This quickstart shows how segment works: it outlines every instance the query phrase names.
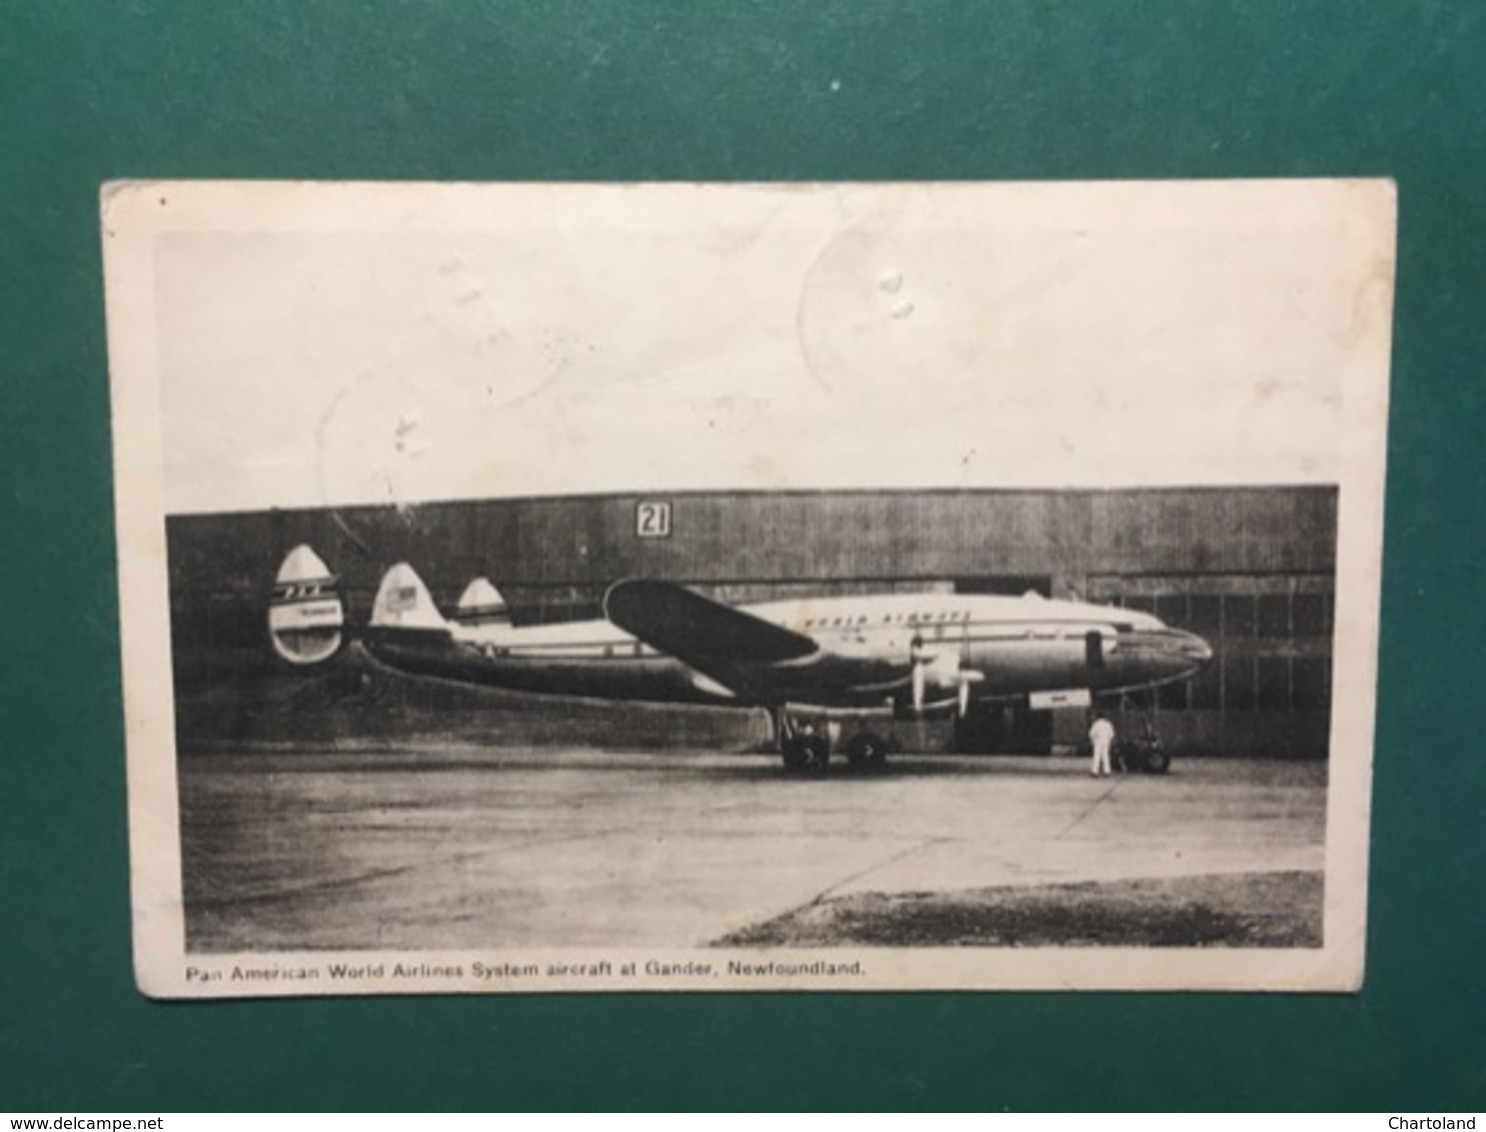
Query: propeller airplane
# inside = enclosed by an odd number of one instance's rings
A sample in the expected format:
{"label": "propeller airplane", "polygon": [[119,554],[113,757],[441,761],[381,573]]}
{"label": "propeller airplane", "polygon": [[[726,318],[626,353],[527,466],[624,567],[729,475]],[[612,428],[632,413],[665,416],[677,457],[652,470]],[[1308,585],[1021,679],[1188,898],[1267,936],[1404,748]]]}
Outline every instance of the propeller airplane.
{"label": "propeller airplane", "polygon": [[[853,720],[859,725],[843,746],[850,766],[867,770],[883,765],[889,742],[861,723],[867,716],[889,712],[898,719],[968,712],[974,702],[999,702],[1041,708],[1077,706],[1194,677],[1213,657],[1208,642],[1142,611],[1027,594],[1020,596],[903,593],[809,598],[731,606],[676,583],[641,578],[616,581],[603,596],[604,619],[517,627],[498,591],[486,578],[472,580],[449,617],[440,612],[424,582],[407,563],[399,563],[384,573],[366,626],[355,634],[373,659],[398,672],[531,693],[770,709],[785,768],[823,770],[830,761],[829,729],[818,730],[812,720]],[[338,580],[309,546],[291,550],[278,573],[269,613],[270,638],[278,655],[294,665],[312,665],[331,659],[349,636]]]}

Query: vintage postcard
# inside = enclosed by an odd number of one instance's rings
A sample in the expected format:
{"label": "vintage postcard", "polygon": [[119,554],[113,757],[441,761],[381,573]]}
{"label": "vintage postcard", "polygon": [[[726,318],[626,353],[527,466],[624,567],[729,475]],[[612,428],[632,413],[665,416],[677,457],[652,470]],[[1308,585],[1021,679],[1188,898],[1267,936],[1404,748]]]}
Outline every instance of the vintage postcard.
{"label": "vintage postcard", "polygon": [[1054,184],[434,184],[122,183],[104,187],[102,205],[114,426],[136,972],[141,990],[160,997],[477,992],[1079,988],[1348,990],[1362,983],[1395,225],[1394,185],[1378,180]]}

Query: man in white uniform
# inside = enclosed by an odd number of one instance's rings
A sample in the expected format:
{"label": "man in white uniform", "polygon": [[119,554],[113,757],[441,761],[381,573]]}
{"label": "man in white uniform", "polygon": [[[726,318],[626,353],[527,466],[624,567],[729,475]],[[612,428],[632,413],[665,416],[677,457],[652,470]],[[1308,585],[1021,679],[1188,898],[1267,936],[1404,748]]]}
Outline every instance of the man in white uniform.
{"label": "man in white uniform", "polygon": [[1093,750],[1091,776],[1107,776],[1111,774],[1110,756],[1115,734],[1115,730],[1112,724],[1103,714],[1098,714],[1090,727],[1089,737]]}

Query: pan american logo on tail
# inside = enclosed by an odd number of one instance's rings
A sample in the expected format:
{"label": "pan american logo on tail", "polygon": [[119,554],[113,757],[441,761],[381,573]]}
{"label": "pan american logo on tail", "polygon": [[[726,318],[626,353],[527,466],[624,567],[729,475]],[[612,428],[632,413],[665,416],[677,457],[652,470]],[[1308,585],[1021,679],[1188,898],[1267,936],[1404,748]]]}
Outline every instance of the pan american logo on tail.
{"label": "pan american logo on tail", "polygon": [[288,662],[299,665],[311,665],[327,660],[339,650],[343,641],[344,609],[337,587],[337,580],[323,561],[308,546],[300,545],[286,557],[274,582],[274,595],[269,614],[270,639],[277,654]]}

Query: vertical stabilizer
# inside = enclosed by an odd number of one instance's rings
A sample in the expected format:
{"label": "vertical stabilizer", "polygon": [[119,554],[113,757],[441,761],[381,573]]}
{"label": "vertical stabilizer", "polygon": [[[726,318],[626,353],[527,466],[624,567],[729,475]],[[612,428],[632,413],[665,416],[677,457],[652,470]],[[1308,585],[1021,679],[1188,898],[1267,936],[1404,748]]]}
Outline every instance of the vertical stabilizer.
{"label": "vertical stabilizer", "polygon": [[377,593],[369,624],[375,628],[426,629],[446,630],[448,625],[436,607],[427,588],[412,567],[406,563],[399,563],[388,570],[383,578]]}
{"label": "vertical stabilizer", "polygon": [[340,596],[338,580],[309,545],[298,545],[286,556],[277,574],[268,614],[269,636],[276,653],[289,663],[311,665],[327,660],[337,652],[343,643],[344,607]]}
{"label": "vertical stabilizer", "polygon": [[462,594],[453,618],[458,623],[465,626],[511,625],[511,618],[508,605],[496,587],[486,578],[482,576],[471,581]]}

